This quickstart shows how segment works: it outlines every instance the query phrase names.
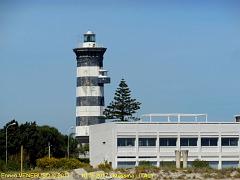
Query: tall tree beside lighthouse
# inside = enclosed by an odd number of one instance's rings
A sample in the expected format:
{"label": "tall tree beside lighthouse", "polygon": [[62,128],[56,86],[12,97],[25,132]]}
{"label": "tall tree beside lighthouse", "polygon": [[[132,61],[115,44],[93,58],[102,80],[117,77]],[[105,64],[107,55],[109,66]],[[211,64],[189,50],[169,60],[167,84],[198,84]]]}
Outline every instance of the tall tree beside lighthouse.
{"label": "tall tree beside lighthouse", "polygon": [[123,121],[136,120],[137,118],[133,116],[140,108],[141,103],[139,102],[135,99],[131,98],[131,92],[129,88],[124,79],[123,78],[120,82],[119,86],[116,91],[115,93],[114,100],[108,105],[104,111],[104,115],[105,115],[107,119],[118,119],[121,121]]}

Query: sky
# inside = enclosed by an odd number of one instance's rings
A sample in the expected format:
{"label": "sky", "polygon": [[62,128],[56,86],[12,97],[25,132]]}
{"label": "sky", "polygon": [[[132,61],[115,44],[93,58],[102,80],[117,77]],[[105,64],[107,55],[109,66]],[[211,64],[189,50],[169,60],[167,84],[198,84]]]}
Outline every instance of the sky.
{"label": "sky", "polygon": [[240,1],[236,0],[158,0],[124,0],[120,1],[106,0],[96,1],[74,0],[46,0],[36,1],[0,0],[0,129],[13,118],[20,122],[35,121],[40,125],[49,125],[58,128],[61,132],[66,133],[69,127],[75,124],[76,59],[72,49],[78,46],[83,40],[83,33],[90,30],[96,33],[97,42],[107,48],[104,58],[104,69],[108,70],[111,78],[111,84],[105,85],[105,102],[106,106],[113,99],[114,93],[121,79],[124,78],[132,92],[132,97],[142,103],[141,108],[136,115],[140,117],[142,114],[155,113],[207,113],[209,121],[232,121],[235,115],[240,113],[240,84],[239,80],[240,54]]}

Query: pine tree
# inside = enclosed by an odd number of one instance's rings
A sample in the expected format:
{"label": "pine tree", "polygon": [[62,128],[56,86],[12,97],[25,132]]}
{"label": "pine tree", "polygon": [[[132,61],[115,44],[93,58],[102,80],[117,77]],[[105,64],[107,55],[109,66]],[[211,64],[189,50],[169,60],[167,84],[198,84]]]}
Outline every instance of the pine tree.
{"label": "pine tree", "polygon": [[115,93],[114,99],[106,108],[104,112],[104,116],[105,115],[107,119],[118,119],[121,121],[127,121],[131,119],[135,120],[138,118],[133,117],[133,114],[137,112],[140,108],[141,103],[136,101],[136,99],[132,99],[131,96],[131,92],[126,83],[124,79],[122,79]]}

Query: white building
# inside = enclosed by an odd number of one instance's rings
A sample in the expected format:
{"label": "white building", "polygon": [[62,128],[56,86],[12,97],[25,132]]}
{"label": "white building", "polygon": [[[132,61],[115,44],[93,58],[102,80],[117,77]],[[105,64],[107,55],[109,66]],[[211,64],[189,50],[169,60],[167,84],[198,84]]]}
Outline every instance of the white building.
{"label": "white building", "polygon": [[[227,167],[238,167],[240,158],[240,144],[239,140],[240,132],[240,123],[236,122],[207,122],[207,116],[205,122],[197,122],[197,118],[204,114],[160,114],[161,117],[167,117],[168,122],[143,122],[139,121],[135,122],[114,122],[94,125],[90,126],[90,161],[91,165],[96,166],[100,163],[106,160],[112,163],[112,168],[123,167],[129,167],[138,165],[142,161],[148,161],[157,166],[160,166],[166,162],[175,162],[175,150],[188,150],[188,162],[189,164],[196,159],[208,161],[211,166],[219,169]],[[181,118],[182,116],[194,118],[195,122],[181,122]],[[177,122],[171,122],[170,119],[172,116],[177,117]],[[151,119],[155,115],[150,115]]]}

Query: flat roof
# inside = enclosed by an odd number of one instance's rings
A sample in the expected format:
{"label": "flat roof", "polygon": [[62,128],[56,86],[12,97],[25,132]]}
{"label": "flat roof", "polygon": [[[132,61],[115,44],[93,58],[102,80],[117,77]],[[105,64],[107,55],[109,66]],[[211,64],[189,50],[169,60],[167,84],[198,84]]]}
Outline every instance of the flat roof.
{"label": "flat roof", "polygon": [[135,122],[107,122],[104,124],[108,123],[119,124],[240,124],[239,122],[148,122],[139,121]]}

